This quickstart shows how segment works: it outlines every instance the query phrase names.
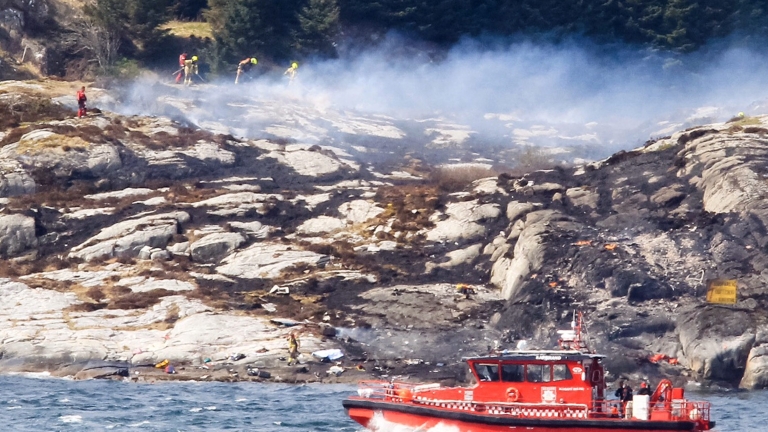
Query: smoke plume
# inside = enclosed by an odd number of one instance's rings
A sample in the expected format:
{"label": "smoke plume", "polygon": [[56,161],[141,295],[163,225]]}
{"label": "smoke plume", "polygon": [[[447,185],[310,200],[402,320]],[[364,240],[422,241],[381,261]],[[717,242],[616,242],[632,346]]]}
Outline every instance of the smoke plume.
{"label": "smoke plume", "polygon": [[[269,136],[268,126],[288,122],[299,141],[343,140],[335,132],[349,133],[351,127],[328,127],[327,116],[342,118],[360,116],[394,124],[403,121],[430,125],[423,134],[434,134],[434,124],[450,125],[449,129],[460,132],[458,140],[470,135],[475,143],[489,142],[504,146],[589,147],[596,158],[619,149],[633,148],[649,138],[666,135],[687,126],[725,120],[742,111],[750,115],[767,113],[768,86],[768,55],[756,49],[729,46],[725,41],[691,54],[677,54],[637,48],[597,45],[577,39],[556,43],[525,41],[492,44],[468,39],[444,53],[409,47],[407,40],[391,35],[374,48],[362,49],[345,48],[339,59],[302,62],[296,81],[289,85],[279,73],[265,73],[243,85],[234,86],[234,75],[198,87],[191,93],[176,89],[174,97],[195,100],[196,109],[183,109],[185,117],[201,125],[216,121],[250,137]],[[131,114],[168,114],[157,102],[157,89],[138,83],[118,110]]]}

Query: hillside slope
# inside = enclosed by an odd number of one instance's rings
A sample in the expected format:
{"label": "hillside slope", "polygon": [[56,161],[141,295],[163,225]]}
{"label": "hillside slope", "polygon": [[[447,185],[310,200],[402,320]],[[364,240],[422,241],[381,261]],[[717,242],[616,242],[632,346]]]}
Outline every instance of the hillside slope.
{"label": "hillside slope", "polygon": [[[199,377],[196,367],[214,367],[214,379],[243,379],[247,365],[277,371],[283,380],[323,380],[327,365],[309,362],[298,369],[285,368],[285,335],[292,330],[301,332],[304,354],[320,348],[343,348],[351,380],[358,364],[374,375],[405,373],[424,379],[463,379],[459,358],[528,340],[531,346],[548,347],[577,308],[586,314],[593,346],[610,355],[610,378],[666,375],[679,380],[698,379],[762,389],[766,384],[765,349],[766,189],[767,117],[753,117],[690,129],[638,149],[584,166],[480,179],[458,193],[446,193],[405,160],[382,163],[330,146],[216,134],[163,118],[95,112],[83,119],[72,118],[70,89],[62,84],[10,82],[0,85],[0,103],[11,113],[0,127],[0,191],[3,208],[0,218],[0,252],[5,258],[0,289],[7,300],[0,310],[0,370],[50,370],[89,377],[96,362],[122,371],[166,359],[189,368],[180,377]],[[739,303],[733,307],[705,305],[704,284],[710,277],[739,279]],[[455,283],[469,283],[478,292],[470,298],[454,295]],[[649,362],[654,353],[678,359],[678,364]],[[107,100],[98,89],[90,89],[93,100]]]}

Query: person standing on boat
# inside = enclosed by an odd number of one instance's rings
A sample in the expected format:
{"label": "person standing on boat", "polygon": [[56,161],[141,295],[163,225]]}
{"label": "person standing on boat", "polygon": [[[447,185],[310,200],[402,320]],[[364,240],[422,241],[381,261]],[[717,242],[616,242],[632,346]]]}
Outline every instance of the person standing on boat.
{"label": "person standing on boat", "polygon": [[637,393],[637,395],[646,395],[650,396],[651,394],[651,392],[646,382],[642,382],[640,386],[640,388]]}
{"label": "person standing on boat", "polygon": [[298,363],[299,351],[299,341],[297,337],[295,332],[293,332],[288,336],[289,351],[289,355],[288,366],[295,364],[293,363]]}
{"label": "person standing on boat", "polygon": [[622,418],[624,415],[628,402],[632,401],[633,397],[633,391],[631,387],[622,379],[619,383],[619,388],[616,390],[615,395],[621,402],[620,409]]}

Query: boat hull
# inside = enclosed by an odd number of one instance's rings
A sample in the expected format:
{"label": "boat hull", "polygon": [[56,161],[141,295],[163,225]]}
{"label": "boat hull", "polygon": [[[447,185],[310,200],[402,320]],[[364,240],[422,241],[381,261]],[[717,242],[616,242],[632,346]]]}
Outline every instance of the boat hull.
{"label": "boat hull", "polygon": [[346,399],[343,404],[349,415],[355,421],[368,428],[375,427],[374,417],[379,414],[386,422],[413,428],[420,431],[425,431],[438,425],[461,432],[494,432],[516,430],[543,432],[583,432],[606,431],[618,432],[659,431],[698,431],[697,424],[691,421],[648,421],[613,419],[559,419],[523,418],[454,411],[408,404],[368,400]]}

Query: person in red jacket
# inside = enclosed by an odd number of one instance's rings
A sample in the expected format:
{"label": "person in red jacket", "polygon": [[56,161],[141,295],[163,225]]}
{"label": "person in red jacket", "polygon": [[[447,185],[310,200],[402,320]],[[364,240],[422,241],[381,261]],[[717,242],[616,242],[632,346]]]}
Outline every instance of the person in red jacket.
{"label": "person in red jacket", "polygon": [[78,110],[78,118],[82,117],[87,115],[87,110],[86,106],[87,98],[85,92],[85,85],[77,92],[77,100],[79,109]]}
{"label": "person in red jacket", "polygon": [[179,63],[180,69],[177,73],[175,83],[176,81],[176,85],[181,83],[183,78],[184,78],[184,70],[185,62],[187,59],[188,55],[185,51],[185,53],[182,53],[179,57]]}

